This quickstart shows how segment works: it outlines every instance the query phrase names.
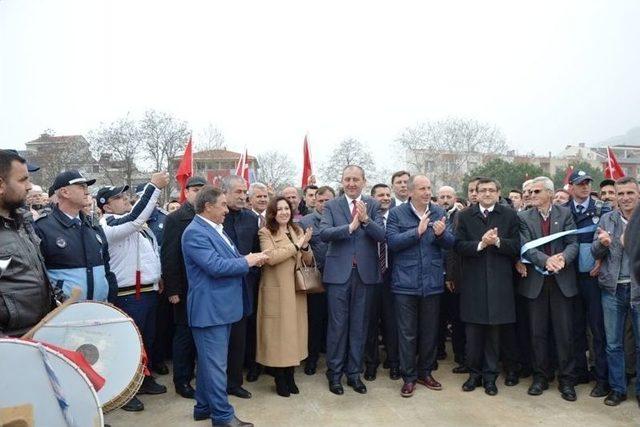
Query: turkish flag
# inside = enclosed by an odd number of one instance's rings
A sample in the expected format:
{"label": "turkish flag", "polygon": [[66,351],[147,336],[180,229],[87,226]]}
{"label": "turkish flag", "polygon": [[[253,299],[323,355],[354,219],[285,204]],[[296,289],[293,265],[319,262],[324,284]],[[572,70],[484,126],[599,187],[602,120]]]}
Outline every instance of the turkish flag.
{"label": "turkish flag", "polygon": [[248,156],[248,152],[245,147],[245,152],[241,154],[241,156],[237,164],[236,169],[236,175],[243,177],[248,187],[250,184],[249,167]]}
{"label": "turkish flag", "polygon": [[625,174],[617,160],[613,151],[607,146],[607,161],[604,165],[604,177],[608,179],[616,180],[625,176]]}
{"label": "turkish flag", "polygon": [[176,174],[176,180],[180,186],[180,193],[179,202],[184,203],[186,199],[185,191],[186,189],[186,184],[189,178],[193,176],[193,164],[192,143],[191,135]]}
{"label": "turkish flag", "polygon": [[306,135],[305,136],[303,146],[303,158],[302,177],[302,181],[301,188],[305,188],[309,183],[309,178],[313,175],[310,152],[309,148],[308,139]]}

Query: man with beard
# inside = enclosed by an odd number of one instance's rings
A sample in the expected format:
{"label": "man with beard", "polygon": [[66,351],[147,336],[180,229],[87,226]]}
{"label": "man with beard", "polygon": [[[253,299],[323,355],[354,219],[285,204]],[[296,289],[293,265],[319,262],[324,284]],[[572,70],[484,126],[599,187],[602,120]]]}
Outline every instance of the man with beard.
{"label": "man with beard", "polygon": [[[227,388],[229,394],[246,399],[251,398],[251,393],[242,387],[243,381],[243,366],[246,359],[249,370],[248,378],[256,381],[260,373],[260,366],[255,362],[256,346],[256,328],[254,315],[258,306],[254,299],[260,278],[260,269],[254,266],[245,277],[246,291],[249,296],[249,307],[251,315],[244,317],[232,325],[230,334],[228,355],[227,376]],[[223,178],[221,189],[226,197],[228,212],[224,219],[223,226],[224,231],[242,256],[261,251],[258,235],[258,217],[250,210],[245,208],[247,187],[245,180],[241,176],[232,175]]]}
{"label": "man with beard", "polygon": [[615,188],[615,181],[611,179],[606,179],[601,181],[599,185],[600,191],[599,198],[604,202],[609,204],[613,208],[617,208],[617,194]]}
{"label": "man with beard", "polygon": [[[398,334],[393,295],[391,291],[391,272],[389,255],[386,242],[379,242],[378,246],[379,266],[382,277],[382,284],[373,288],[371,304],[369,308],[369,316],[367,340],[365,347],[365,369],[364,378],[368,381],[376,380],[377,368],[380,362],[378,339],[381,326],[386,356],[385,364],[390,370],[389,375],[392,380],[396,380],[400,378],[398,347]],[[386,231],[386,225],[392,201],[390,188],[385,184],[375,184],[371,191],[371,196],[380,203],[379,214]]]}
{"label": "man with beard", "polygon": [[[51,289],[39,247],[39,241],[30,223],[25,219],[23,206],[31,186],[29,178],[29,171],[35,169],[27,164],[26,160],[11,150],[0,150],[0,336],[20,336],[36,324],[51,310],[53,303]],[[5,302],[11,301],[12,305]]]}

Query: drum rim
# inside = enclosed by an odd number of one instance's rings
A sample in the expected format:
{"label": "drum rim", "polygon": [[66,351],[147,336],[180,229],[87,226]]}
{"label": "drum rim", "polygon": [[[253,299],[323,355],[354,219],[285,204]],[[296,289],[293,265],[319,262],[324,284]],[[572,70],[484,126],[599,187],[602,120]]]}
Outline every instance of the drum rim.
{"label": "drum rim", "polygon": [[17,338],[0,338],[0,343],[5,342],[12,342],[18,344],[30,346],[38,348],[40,346],[50,353],[62,360],[72,367],[76,372],[80,374],[82,378],[89,387],[99,413],[99,421],[101,426],[104,425],[104,411],[97,393],[93,385],[86,375],[76,364],[59,352],[51,348],[37,342],[28,341]]}
{"label": "drum rim", "polygon": [[[140,359],[138,363],[138,367],[135,372],[133,377],[123,391],[101,405],[103,413],[107,413],[123,406],[136,395],[140,388],[144,377],[144,364],[142,363],[143,353],[144,352],[140,351]],[[108,302],[85,300],[87,301],[79,301],[74,303],[69,306],[70,307],[80,304],[96,304],[106,306],[119,312],[128,319],[133,326],[137,334],[141,348],[142,350],[144,346],[141,334],[134,320],[128,314],[118,307]],[[97,402],[101,403],[100,398]]]}

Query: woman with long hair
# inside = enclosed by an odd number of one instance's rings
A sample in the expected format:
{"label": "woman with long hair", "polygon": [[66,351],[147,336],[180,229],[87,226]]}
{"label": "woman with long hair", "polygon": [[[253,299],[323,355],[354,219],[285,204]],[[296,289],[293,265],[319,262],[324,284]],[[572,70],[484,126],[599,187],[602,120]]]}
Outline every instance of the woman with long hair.
{"label": "woman with long hair", "polygon": [[273,368],[277,393],[285,398],[300,392],[294,381],[294,368],[307,357],[307,335],[308,331],[306,293],[296,293],[295,284],[295,268],[303,260],[308,266],[313,260],[313,255],[309,245],[313,229],[303,230],[293,222],[293,208],[284,197],[277,197],[270,201],[266,210],[266,224],[259,232],[261,250],[268,252],[269,260],[263,267],[260,282],[257,315],[257,343],[256,362]]}

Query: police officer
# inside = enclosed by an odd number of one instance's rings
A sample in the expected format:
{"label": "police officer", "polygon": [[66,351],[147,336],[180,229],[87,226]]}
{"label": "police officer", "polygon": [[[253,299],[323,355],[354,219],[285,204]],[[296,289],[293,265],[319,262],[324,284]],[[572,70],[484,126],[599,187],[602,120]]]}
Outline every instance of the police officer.
{"label": "police officer", "polygon": [[[591,248],[594,232],[578,233],[579,251],[578,263],[576,263],[579,294],[576,300],[574,322],[576,369],[575,377],[576,383],[588,383],[590,379],[587,364],[586,351],[588,347],[586,335],[587,321],[593,337],[593,342],[595,365],[594,371],[596,384],[589,395],[593,397],[606,397],[609,391],[607,362],[605,350],[606,342],[600,289],[598,285],[596,264],[591,252]],[[598,225],[601,216],[612,209],[600,201],[593,200],[590,196],[592,189],[592,179],[585,171],[577,170],[570,175],[569,182],[569,191],[572,195],[571,200],[564,206],[571,209],[578,230]]]}
{"label": "police officer", "polygon": [[[28,173],[39,168],[27,164],[25,159],[12,150],[0,150],[0,335],[20,336],[43,318],[52,307],[51,289],[39,249],[39,240],[35,234],[31,223],[26,220],[24,215],[27,211],[22,208],[31,185]],[[9,300],[13,304],[6,304]]]}
{"label": "police officer", "polygon": [[47,272],[56,293],[68,298],[73,287],[80,287],[83,299],[114,302],[117,292],[117,281],[110,268],[108,244],[102,228],[97,224],[92,224],[89,218],[84,214],[83,209],[87,203],[89,193],[88,186],[95,184],[95,179],[87,179],[74,169],[60,173],[56,178],[51,187],[57,201],[49,214],[43,214],[36,222],[36,231],[41,241],[40,246]]}
{"label": "police officer", "polygon": [[[167,299],[164,290],[164,284],[161,278],[159,286],[159,295],[156,316],[156,336],[151,353],[150,368],[159,375],[165,375],[170,371],[165,363],[166,357],[170,352],[173,333],[173,311],[172,306]],[[162,245],[165,223],[168,212],[161,208],[156,206],[149,217],[146,223],[147,227],[153,232],[159,247]],[[136,196],[138,199],[143,195],[146,183],[143,183],[136,186]]]}

